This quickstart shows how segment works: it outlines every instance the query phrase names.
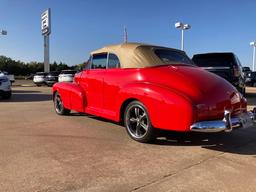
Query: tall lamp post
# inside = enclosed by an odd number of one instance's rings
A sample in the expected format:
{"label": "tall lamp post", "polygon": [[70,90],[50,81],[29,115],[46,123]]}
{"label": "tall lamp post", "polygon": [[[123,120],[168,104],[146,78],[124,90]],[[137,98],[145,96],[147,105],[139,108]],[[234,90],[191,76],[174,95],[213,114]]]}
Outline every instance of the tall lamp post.
{"label": "tall lamp post", "polygon": [[253,65],[252,70],[255,71],[255,51],[256,45],[256,41],[254,41],[250,42],[250,45],[253,46]]}
{"label": "tall lamp post", "polygon": [[124,26],[124,43],[127,43],[128,41],[128,34],[126,26]]}
{"label": "tall lamp post", "polygon": [[179,22],[175,23],[175,28],[180,29],[181,29],[181,50],[184,50],[184,30],[187,30],[191,28],[192,27],[188,24],[183,24],[182,22]]}

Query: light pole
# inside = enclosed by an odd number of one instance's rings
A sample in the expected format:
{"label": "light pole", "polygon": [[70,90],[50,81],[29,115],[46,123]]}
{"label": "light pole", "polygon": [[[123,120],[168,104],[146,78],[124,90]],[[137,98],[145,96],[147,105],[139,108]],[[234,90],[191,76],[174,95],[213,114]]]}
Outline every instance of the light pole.
{"label": "light pole", "polygon": [[124,26],[124,43],[127,43],[128,41],[128,34],[126,26]]}
{"label": "light pole", "polygon": [[253,65],[252,70],[255,71],[255,51],[256,45],[256,41],[254,41],[250,42],[250,45],[253,46]]}
{"label": "light pole", "polygon": [[181,29],[181,50],[184,50],[184,30],[187,30],[191,28],[192,27],[188,24],[183,24],[182,22],[178,22],[176,23],[175,24],[175,28]]}

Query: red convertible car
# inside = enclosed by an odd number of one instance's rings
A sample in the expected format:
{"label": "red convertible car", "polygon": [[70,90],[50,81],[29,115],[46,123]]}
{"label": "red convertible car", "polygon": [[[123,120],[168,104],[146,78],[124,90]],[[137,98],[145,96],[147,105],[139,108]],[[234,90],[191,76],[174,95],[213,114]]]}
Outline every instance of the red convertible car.
{"label": "red convertible car", "polygon": [[223,79],[196,66],[193,63],[183,51],[164,47],[135,43],[126,43],[122,44],[107,46],[91,53],[88,65],[86,69],[76,75],[73,83],[64,82],[60,83],[56,83],[53,87],[53,98],[56,113],[60,115],[66,115],[72,110],[79,112],[90,114],[112,120],[116,122],[123,122],[130,137],[135,140],[141,142],[148,142],[155,138],[156,129],[169,130],[184,132],[194,131],[203,132],[209,132],[230,131],[234,128],[244,127],[248,127],[253,124],[254,114],[251,112],[247,112],[247,101],[232,85]]}

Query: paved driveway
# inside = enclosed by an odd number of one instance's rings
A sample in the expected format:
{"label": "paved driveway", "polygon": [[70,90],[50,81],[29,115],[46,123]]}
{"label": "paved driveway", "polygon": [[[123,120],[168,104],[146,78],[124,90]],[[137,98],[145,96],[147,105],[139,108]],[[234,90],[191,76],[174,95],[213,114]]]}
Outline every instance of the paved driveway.
{"label": "paved driveway", "polygon": [[[15,86],[13,98],[9,101],[0,101],[0,191],[15,191],[19,192],[26,191],[109,191],[192,191],[256,191],[256,127],[245,129],[236,130],[231,133],[207,134],[178,134],[172,133],[168,134],[168,139],[160,138],[152,144],[141,144],[131,140],[122,126],[99,118],[73,113],[69,116],[59,116],[54,113],[51,97],[51,89],[47,87],[25,87]],[[247,95],[250,106],[256,105],[256,89],[247,89]]]}

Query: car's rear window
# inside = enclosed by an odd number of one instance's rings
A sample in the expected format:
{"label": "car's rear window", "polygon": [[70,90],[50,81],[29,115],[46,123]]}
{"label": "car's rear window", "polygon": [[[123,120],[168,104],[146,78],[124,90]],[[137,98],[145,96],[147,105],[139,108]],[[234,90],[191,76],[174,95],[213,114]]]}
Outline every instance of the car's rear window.
{"label": "car's rear window", "polygon": [[48,74],[44,72],[37,72],[36,75],[44,76]]}
{"label": "car's rear window", "polygon": [[55,75],[53,76],[59,75],[59,72],[51,72],[47,75]]}
{"label": "car's rear window", "polygon": [[192,59],[197,66],[202,67],[230,67],[232,66],[234,62],[234,58],[233,58],[232,54],[204,54],[202,55],[195,55]]}
{"label": "car's rear window", "polygon": [[244,67],[242,68],[243,72],[250,72],[251,71],[249,67]]}
{"label": "car's rear window", "polygon": [[156,48],[155,53],[164,63],[171,64],[188,64],[193,65],[193,62],[191,61],[187,55],[182,52],[169,49],[157,49]]}
{"label": "car's rear window", "polygon": [[75,71],[72,70],[68,71],[62,71],[61,74],[75,74],[77,72]]}

